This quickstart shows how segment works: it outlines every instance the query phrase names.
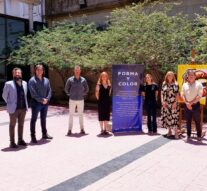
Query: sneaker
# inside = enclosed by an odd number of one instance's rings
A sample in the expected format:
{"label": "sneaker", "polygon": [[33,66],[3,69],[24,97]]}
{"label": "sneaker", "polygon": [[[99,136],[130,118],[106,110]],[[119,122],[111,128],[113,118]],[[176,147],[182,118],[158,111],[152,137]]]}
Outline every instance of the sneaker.
{"label": "sneaker", "polygon": [[20,140],[19,142],[18,140],[18,145],[21,146],[27,146],[27,144],[24,140]]}
{"label": "sneaker", "polygon": [[84,130],[85,129],[81,129],[80,133],[82,134],[86,134]]}
{"label": "sneaker", "polygon": [[10,148],[18,148],[18,147],[15,142],[11,142],[10,144]]}
{"label": "sneaker", "polygon": [[72,131],[70,129],[67,134],[67,136],[71,135],[72,133]]}

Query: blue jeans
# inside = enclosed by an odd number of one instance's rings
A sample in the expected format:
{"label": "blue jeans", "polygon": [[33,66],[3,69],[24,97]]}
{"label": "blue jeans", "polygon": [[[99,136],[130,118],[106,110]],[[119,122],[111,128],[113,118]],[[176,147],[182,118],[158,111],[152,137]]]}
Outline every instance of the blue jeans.
{"label": "blue jeans", "polygon": [[34,100],[33,99],[31,103],[32,115],[30,123],[31,136],[34,137],[35,137],[35,131],[36,123],[38,115],[39,111],[40,113],[40,118],[42,131],[42,135],[46,135],[47,133],[46,124],[46,120],[48,108],[48,104],[45,105]]}

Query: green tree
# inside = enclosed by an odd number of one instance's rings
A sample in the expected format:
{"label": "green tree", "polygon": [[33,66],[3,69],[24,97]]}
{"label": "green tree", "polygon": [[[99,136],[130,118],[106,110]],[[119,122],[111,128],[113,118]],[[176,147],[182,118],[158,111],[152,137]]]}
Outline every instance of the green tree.
{"label": "green tree", "polygon": [[[195,39],[195,48],[197,53],[196,60],[197,62],[202,63],[207,63],[207,16],[203,15],[204,16],[198,16],[198,18],[196,22],[196,36],[199,37]],[[207,12],[207,7],[205,8],[204,8],[206,11]]]}
{"label": "green tree", "polygon": [[167,11],[158,11],[151,9],[150,11],[139,5],[128,7],[124,9],[119,9],[113,12],[110,21],[110,25],[107,31],[101,33],[97,39],[96,46],[92,47],[92,52],[89,60],[100,66],[104,66],[114,64],[145,64],[147,68],[155,69],[156,68],[161,71],[176,70],[178,64],[188,62],[192,46],[193,31],[191,22],[183,15],[169,16],[167,15]]}
{"label": "green tree", "polygon": [[9,59],[10,63],[26,65],[30,65],[39,63],[43,63],[53,69],[55,69],[59,72],[64,82],[66,79],[66,72],[68,68],[72,68],[76,65],[84,65],[84,56],[91,52],[91,48],[95,45],[97,32],[95,26],[92,24],[63,23],[60,25],[50,29],[46,28],[43,30],[38,32],[34,35],[25,36],[21,38],[21,47],[17,50],[12,53]]}
{"label": "green tree", "polygon": [[108,22],[108,28],[104,31],[97,31],[93,24],[88,24],[64,23],[58,26],[38,32],[34,36],[30,35],[22,38],[22,44],[20,48],[12,53],[10,59],[10,63],[21,64],[35,64],[41,61],[50,67],[58,70],[65,80],[63,73],[65,69],[70,68],[77,64],[87,68],[92,68],[109,67],[113,64],[145,64],[146,68],[152,69],[156,69],[160,72],[164,72],[168,70],[176,70],[177,64],[188,62],[192,45],[193,30],[191,22],[183,15],[167,16],[167,9],[162,10],[155,7],[144,7],[142,3],[113,11],[112,15]]}

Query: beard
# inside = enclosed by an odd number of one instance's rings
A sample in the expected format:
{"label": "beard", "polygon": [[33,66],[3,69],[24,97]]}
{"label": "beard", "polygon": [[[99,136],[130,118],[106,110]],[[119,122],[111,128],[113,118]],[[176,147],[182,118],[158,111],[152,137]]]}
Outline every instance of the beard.
{"label": "beard", "polygon": [[18,76],[13,78],[15,81],[19,81],[22,80],[22,77]]}

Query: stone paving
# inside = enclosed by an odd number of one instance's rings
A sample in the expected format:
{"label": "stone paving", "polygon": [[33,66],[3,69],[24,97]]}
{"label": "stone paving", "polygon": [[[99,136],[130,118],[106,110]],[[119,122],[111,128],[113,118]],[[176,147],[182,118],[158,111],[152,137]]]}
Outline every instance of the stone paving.
{"label": "stone paving", "polygon": [[30,110],[27,112],[25,124],[24,137],[29,146],[16,149],[9,149],[9,142],[8,125],[9,117],[5,110],[0,110],[0,179],[1,177],[0,191],[31,191],[50,190],[54,191],[59,190],[110,191],[163,191],[167,190],[172,191],[207,191],[207,137],[203,138],[202,142],[198,142],[195,138],[186,143],[185,137],[179,140],[170,140],[161,136],[166,133],[166,129],[158,128],[158,135],[150,136],[147,134],[146,125],[143,123],[143,133],[135,134],[119,134],[103,137],[99,135],[100,131],[96,110],[86,110],[84,115],[86,135],[82,136],[78,133],[80,132],[77,116],[74,121],[73,136],[66,136],[68,123],[68,109],[61,107],[54,107],[50,106],[49,110],[47,122],[49,134],[55,138],[51,141],[45,141],[41,140],[41,132],[39,120],[37,122],[37,139],[40,141],[36,145],[30,143],[29,121],[31,116]]}

